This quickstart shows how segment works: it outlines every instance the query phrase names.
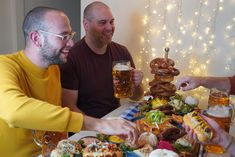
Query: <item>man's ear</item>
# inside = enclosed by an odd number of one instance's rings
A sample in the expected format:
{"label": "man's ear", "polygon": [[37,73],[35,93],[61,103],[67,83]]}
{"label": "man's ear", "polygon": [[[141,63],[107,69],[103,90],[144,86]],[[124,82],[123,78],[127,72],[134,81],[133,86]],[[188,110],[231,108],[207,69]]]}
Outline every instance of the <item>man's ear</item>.
{"label": "man's ear", "polygon": [[89,21],[88,20],[84,18],[83,20],[83,24],[85,31],[87,31],[89,26],[88,25]]}
{"label": "man's ear", "polygon": [[41,47],[42,45],[42,38],[40,34],[38,32],[34,31],[35,32],[30,32],[29,37],[30,39],[28,40],[31,40],[37,47]]}

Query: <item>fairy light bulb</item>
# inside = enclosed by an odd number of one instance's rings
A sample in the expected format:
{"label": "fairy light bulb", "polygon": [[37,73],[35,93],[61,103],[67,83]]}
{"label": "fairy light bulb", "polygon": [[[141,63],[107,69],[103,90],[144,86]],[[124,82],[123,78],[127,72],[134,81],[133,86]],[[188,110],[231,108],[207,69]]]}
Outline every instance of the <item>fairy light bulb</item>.
{"label": "fairy light bulb", "polygon": [[167,11],[171,11],[173,7],[170,3],[169,5],[167,5],[166,9]]}

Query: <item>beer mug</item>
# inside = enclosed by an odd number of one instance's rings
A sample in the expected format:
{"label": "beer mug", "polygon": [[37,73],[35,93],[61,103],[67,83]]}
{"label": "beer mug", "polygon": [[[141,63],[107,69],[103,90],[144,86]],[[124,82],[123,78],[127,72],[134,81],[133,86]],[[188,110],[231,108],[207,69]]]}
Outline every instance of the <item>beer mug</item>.
{"label": "beer mug", "polygon": [[[232,119],[233,121],[234,115],[234,109],[233,105],[230,104],[229,99],[229,93],[226,91],[221,91],[217,89],[214,88],[210,90],[210,93],[208,101],[208,109],[204,111],[204,115],[214,120],[218,123],[221,128],[228,132],[229,132],[231,124]],[[226,151],[220,145],[212,144],[207,144],[203,147],[209,152],[218,154],[222,154]]]}
{"label": "beer mug", "polygon": [[50,157],[51,151],[56,148],[57,145],[59,141],[63,140],[68,138],[68,136],[67,132],[58,132],[42,131],[38,131],[32,130],[32,134],[34,142],[40,147],[42,148],[42,156],[45,157]]}
{"label": "beer mug", "polygon": [[127,98],[131,96],[132,96],[132,72],[131,68],[130,61],[121,60],[119,61],[114,61],[113,64],[112,73],[114,85],[114,96],[117,98]]}

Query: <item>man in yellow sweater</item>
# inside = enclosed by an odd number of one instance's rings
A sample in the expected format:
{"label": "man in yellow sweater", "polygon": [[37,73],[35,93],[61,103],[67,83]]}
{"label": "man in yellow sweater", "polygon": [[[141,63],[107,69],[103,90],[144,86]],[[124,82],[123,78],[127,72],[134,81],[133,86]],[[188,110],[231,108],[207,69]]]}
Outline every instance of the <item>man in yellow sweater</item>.
{"label": "man in yellow sweater", "polygon": [[30,11],[26,16],[23,25],[23,29],[26,45],[24,49],[16,53],[0,56],[0,157],[34,157],[41,153],[40,149],[33,140],[32,130],[42,131],[67,132],[78,132],[82,129],[89,130],[95,130],[107,134],[114,134],[123,136],[129,141],[136,142],[138,133],[134,124],[124,120],[112,120],[96,119],[71,111],[67,108],[61,108],[61,95],[60,74],[57,64],[65,63],[69,50],[73,45],[73,37],[75,33],[72,30],[68,17],[61,11],[56,9],[44,7],[37,7]]}

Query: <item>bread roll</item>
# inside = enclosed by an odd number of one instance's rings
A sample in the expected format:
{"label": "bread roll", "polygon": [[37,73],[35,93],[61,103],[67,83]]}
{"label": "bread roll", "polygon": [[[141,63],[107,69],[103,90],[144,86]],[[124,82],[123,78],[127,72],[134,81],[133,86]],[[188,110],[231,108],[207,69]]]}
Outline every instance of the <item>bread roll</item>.
{"label": "bread roll", "polygon": [[213,131],[211,127],[209,125],[198,113],[199,112],[194,111],[189,113],[185,115],[184,115],[183,119],[185,124],[189,126],[192,130],[193,129],[196,134],[199,141],[202,142],[208,142],[212,139],[213,135]]}

